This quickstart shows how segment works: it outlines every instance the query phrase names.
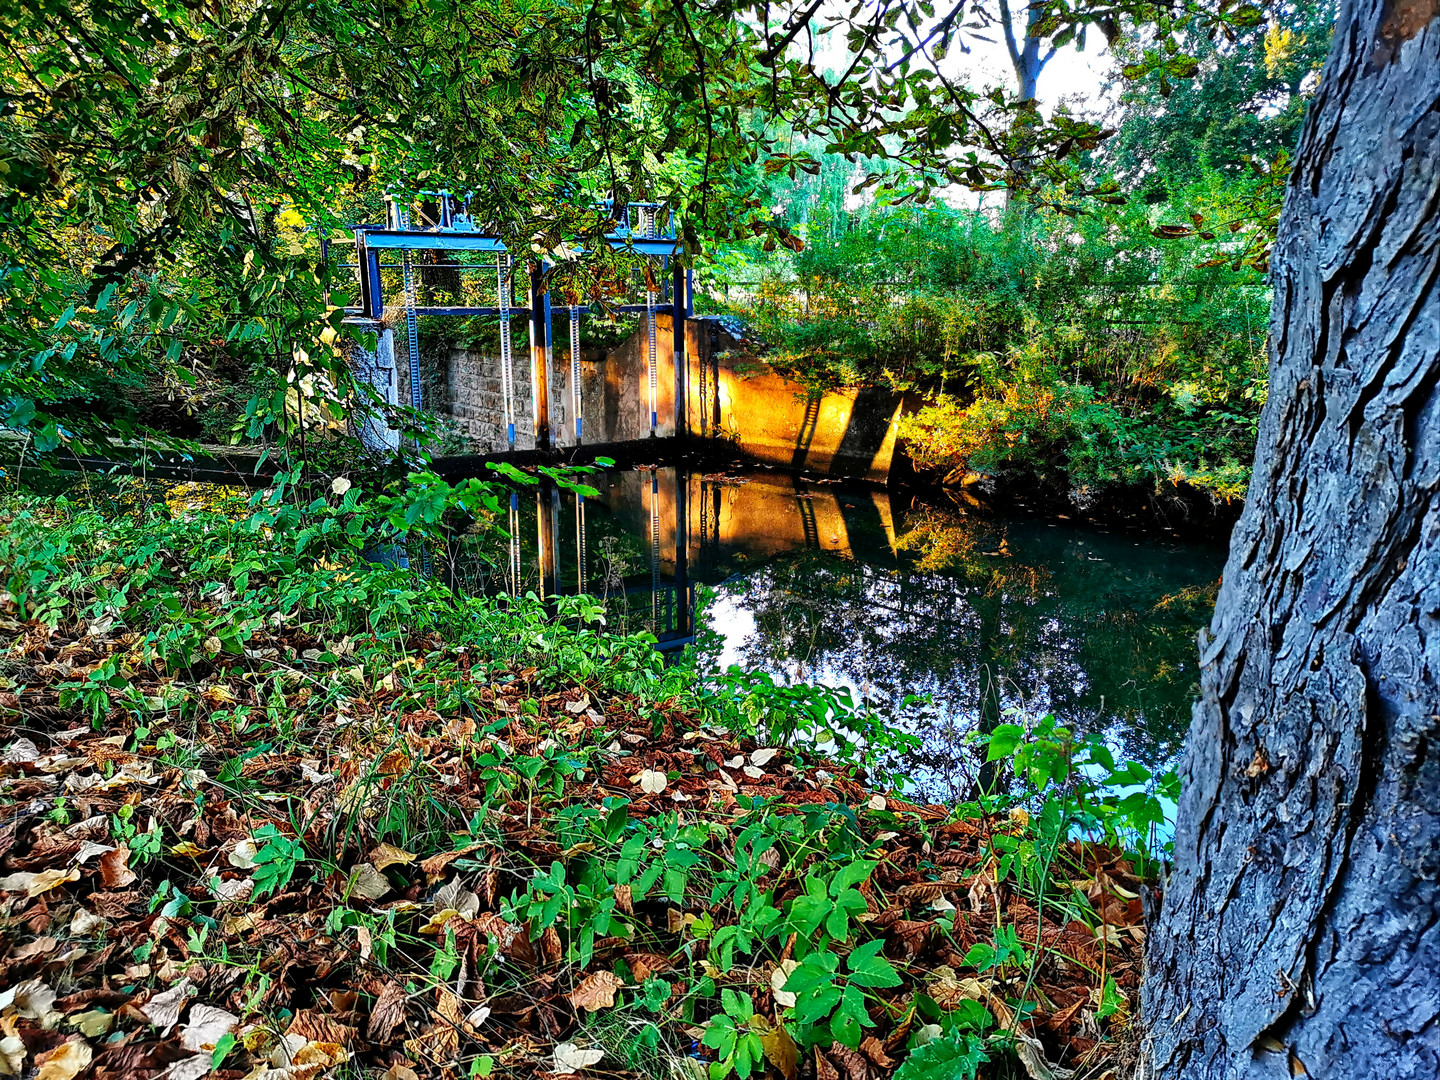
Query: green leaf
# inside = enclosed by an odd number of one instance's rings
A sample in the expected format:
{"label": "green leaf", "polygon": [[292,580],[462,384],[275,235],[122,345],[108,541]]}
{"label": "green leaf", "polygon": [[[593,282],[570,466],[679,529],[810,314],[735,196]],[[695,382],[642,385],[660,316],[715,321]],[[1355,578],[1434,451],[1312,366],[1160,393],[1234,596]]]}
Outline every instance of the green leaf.
{"label": "green leaf", "polygon": [[850,973],[849,980],[851,984],[866,987],[891,987],[899,985],[902,980],[890,962],[877,954],[884,945],[884,940],[877,939],[857,947],[847,958],[847,963]]}
{"label": "green leaf", "polygon": [[839,963],[838,956],[829,952],[811,953],[791,974],[782,988],[786,991],[799,995],[811,993],[822,987],[832,985]]}
{"label": "green leaf", "polygon": [[219,1069],[236,1044],[236,1036],[230,1032],[226,1032],[217,1040],[211,1056],[212,1069]]}
{"label": "green leaf", "polygon": [[1014,724],[1001,724],[996,727],[990,736],[987,754],[987,761],[993,761],[1011,756],[1024,737],[1025,733],[1023,728]]}
{"label": "green leaf", "polygon": [[842,891],[852,888],[868,878],[875,868],[879,865],[878,861],[857,859],[839,870],[831,880],[829,887],[830,895],[838,897]]}
{"label": "green leaf", "polygon": [[954,1032],[918,1047],[911,1051],[894,1075],[893,1080],[974,1080],[980,1065],[987,1060],[983,1041],[969,1033]]}
{"label": "green leaf", "polygon": [[977,942],[968,951],[965,957],[965,965],[984,971],[993,966],[997,955],[996,951],[991,945],[981,942]]}
{"label": "green leaf", "polygon": [[1107,977],[1103,986],[1100,1005],[1096,1012],[1096,1019],[1103,1019],[1115,1014],[1125,1005],[1126,1000],[1112,977]]}
{"label": "green leaf", "polygon": [[949,1014],[949,1018],[955,1027],[963,1030],[968,1029],[982,1031],[994,1025],[994,1017],[988,1009],[977,1001],[969,999],[961,999]]}
{"label": "green leaf", "polygon": [[840,988],[832,985],[828,985],[820,990],[797,997],[797,1003],[793,1010],[794,1015],[802,1024],[814,1024],[827,1017],[840,1001],[842,996]]}
{"label": "green leaf", "polygon": [[737,1033],[732,1021],[728,1016],[721,1014],[713,1018],[701,1039],[702,1045],[715,1050],[723,1058],[728,1058],[734,1051]]}
{"label": "green leaf", "polygon": [[853,985],[846,987],[830,1025],[831,1032],[836,1040],[853,1049],[859,1046],[864,1028],[874,1026],[866,1008],[863,992]]}

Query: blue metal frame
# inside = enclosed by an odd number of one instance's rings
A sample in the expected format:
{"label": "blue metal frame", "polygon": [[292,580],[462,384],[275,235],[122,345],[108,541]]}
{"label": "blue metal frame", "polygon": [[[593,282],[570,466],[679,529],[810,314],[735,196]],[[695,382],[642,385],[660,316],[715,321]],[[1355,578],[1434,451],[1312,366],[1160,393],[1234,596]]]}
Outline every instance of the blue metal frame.
{"label": "blue metal frame", "polygon": [[[383,315],[384,301],[379,252],[402,250],[461,251],[499,254],[509,249],[497,235],[477,232],[467,212],[456,212],[454,196],[448,190],[432,193],[438,200],[440,225],[432,229],[398,228],[381,225],[362,225],[355,228],[354,233],[360,284],[360,315],[375,320]],[[672,218],[659,204],[629,204],[614,230],[604,237],[613,251],[629,251],[643,256],[670,259],[681,249]],[[637,211],[652,211],[667,218],[662,235],[648,238],[632,226],[631,213]],[[498,308],[437,306],[416,308],[417,315],[499,315]],[[633,313],[644,313],[646,305],[622,305],[617,310]],[[520,313],[529,309],[512,308],[512,313]]]}
{"label": "blue metal frame", "polygon": [[[506,246],[498,237],[444,230],[410,230],[368,229],[364,230],[367,248],[376,249],[445,250],[492,252],[508,251]],[[363,230],[356,229],[358,237]]]}
{"label": "blue metal frame", "polygon": [[[421,193],[437,197],[439,225],[430,229],[411,228],[392,208],[385,225],[359,225],[353,230],[360,290],[359,315],[372,320],[383,319],[385,301],[380,253],[390,251],[467,251],[501,255],[509,251],[498,235],[479,232],[470,217],[468,196],[463,210],[457,212],[454,197],[447,191]],[[661,259],[670,279],[661,281],[662,298],[671,309],[673,324],[673,353],[676,380],[674,418],[676,434],[683,433],[685,410],[684,320],[693,312],[691,272],[672,265],[672,259],[680,249],[673,214],[659,204],[628,204],[614,229],[604,237],[611,249]],[[509,307],[509,315],[526,315],[530,329],[533,391],[535,398],[536,442],[538,447],[550,446],[548,383],[552,336],[550,296],[542,287],[545,265],[537,263],[531,268],[528,307]],[[502,317],[501,308],[486,306],[416,306],[410,309],[417,315]],[[619,305],[611,310],[642,314],[653,309],[649,304]],[[631,215],[639,210],[641,226],[637,229]],[[654,235],[662,215],[666,224]]]}

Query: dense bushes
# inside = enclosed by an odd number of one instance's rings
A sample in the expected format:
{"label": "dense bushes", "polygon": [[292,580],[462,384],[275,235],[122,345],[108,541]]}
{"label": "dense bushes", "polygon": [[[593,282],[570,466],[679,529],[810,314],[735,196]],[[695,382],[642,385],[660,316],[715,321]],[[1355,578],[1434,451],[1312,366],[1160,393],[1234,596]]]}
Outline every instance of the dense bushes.
{"label": "dense bushes", "polygon": [[[879,209],[849,218],[835,230],[824,207],[811,217],[809,247],[789,261],[768,263],[756,290],[730,300],[774,346],[770,359],[812,387],[873,382],[926,393],[932,403],[905,421],[902,433],[918,462],[953,480],[968,470],[1022,470],[1073,489],[1181,479],[1227,498],[1242,495],[1258,411],[1265,394],[1264,332],[1269,297],[1254,270],[1214,264],[1224,241],[1159,241],[1152,233],[1162,214],[1130,205],[1103,216],[931,209]],[[1219,193],[1196,188],[1190,204],[1208,217],[1224,212]]]}

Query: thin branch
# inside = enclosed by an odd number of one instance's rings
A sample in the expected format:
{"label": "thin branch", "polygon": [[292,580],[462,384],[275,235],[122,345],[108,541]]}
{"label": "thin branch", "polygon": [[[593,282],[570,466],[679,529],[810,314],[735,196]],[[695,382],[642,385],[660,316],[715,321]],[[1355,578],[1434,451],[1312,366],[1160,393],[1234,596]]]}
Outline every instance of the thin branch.
{"label": "thin branch", "polygon": [[1022,59],[1016,41],[1014,26],[1009,6],[1008,0],[999,0],[1001,20],[1005,33],[1005,42],[1015,68],[1018,75],[1021,67]]}
{"label": "thin branch", "polygon": [[[714,118],[708,92],[708,82],[703,49],[691,25],[684,8],[684,0],[673,0],[674,7],[681,22],[695,49],[695,58],[700,84],[702,105],[706,118],[706,151],[705,160],[702,170],[700,214],[702,221],[706,219],[706,213],[709,190],[709,179],[712,162],[712,147],[714,135]],[[811,10],[817,9],[821,0],[816,0]]]}
{"label": "thin branch", "polygon": [[778,41],[773,43],[759,58],[760,62],[763,66],[769,66],[779,57],[799,33],[803,29],[807,26],[822,4],[822,0],[813,0],[809,8],[804,11],[790,26]]}
{"label": "thin branch", "polygon": [[891,72],[909,60],[917,53],[926,48],[937,35],[948,33],[949,27],[964,9],[966,0],[961,0],[932,30],[925,39],[908,49],[902,56],[887,67],[887,73]]}

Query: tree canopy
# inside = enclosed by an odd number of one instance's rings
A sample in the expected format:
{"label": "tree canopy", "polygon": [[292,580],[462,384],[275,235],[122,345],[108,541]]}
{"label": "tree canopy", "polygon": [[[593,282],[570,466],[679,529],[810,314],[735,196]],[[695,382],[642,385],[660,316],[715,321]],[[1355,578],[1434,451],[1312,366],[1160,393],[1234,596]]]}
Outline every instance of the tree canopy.
{"label": "tree canopy", "polygon": [[[522,252],[549,259],[556,280],[585,295],[613,274],[599,245],[583,243],[608,227],[595,202],[662,201],[679,212],[687,253],[747,235],[797,247],[800,242],[764,201],[766,175],[796,178],[820,168],[816,154],[794,148],[796,133],[859,163],[858,184],[922,203],[940,187],[1015,188],[1052,204],[1121,197],[1078,162],[1101,141],[1100,128],[999,88],[983,96],[945,59],[984,25],[961,5],[942,13],[929,4],[868,0],[838,14],[802,3],[597,0],[593,3],[442,0],[190,3],[167,0],[19,0],[0,14],[0,306],[0,407],[6,427],[30,433],[39,449],[137,431],[142,425],[102,388],[163,372],[180,386],[193,375],[179,359],[219,342],[260,355],[273,377],[246,410],[251,425],[284,424],[284,381],[317,372],[343,379],[336,346],[344,288],[319,261],[317,238],[378,213],[385,193],[409,199],[434,186],[473,192],[472,213]],[[1056,46],[1124,17],[1154,28],[1136,71],[1187,72],[1186,34],[1231,35],[1262,20],[1258,7],[1230,5],[1218,13],[1128,3],[1123,7],[1050,5],[1028,30]],[[848,66],[822,71],[816,48],[843,39]]]}

